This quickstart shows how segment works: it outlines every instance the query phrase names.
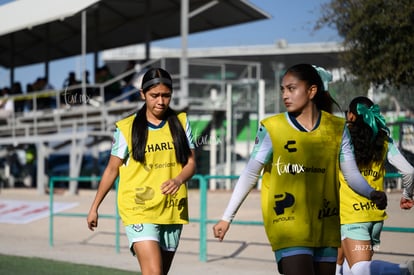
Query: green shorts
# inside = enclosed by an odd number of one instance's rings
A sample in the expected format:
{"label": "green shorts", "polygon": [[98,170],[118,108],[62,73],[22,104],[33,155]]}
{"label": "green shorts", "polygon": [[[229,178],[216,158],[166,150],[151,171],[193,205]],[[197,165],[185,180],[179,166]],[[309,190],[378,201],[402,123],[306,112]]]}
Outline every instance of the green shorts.
{"label": "green shorts", "polygon": [[338,253],[336,247],[320,247],[316,248],[312,247],[291,247],[287,248],[280,249],[275,251],[275,257],[278,264],[282,258],[291,256],[302,255],[309,255],[313,257],[313,262],[336,262]]}
{"label": "green shorts", "polygon": [[341,239],[349,238],[350,239],[356,240],[371,241],[371,245],[374,247],[380,245],[380,234],[382,230],[383,226],[383,221],[377,221],[375,222],[369,222],[359,223],[345,224],[341,225]]}
{"label": "green shorts", "polygon": [[176,251],[179,241],[183,226],[182,224],[133,224],[125,227],[126,234],[129,241],[129,246],[132,253],[134,255],[133,245],[135,242],[146,241],[150,240],[159,242],[161,249],[165,251]]}

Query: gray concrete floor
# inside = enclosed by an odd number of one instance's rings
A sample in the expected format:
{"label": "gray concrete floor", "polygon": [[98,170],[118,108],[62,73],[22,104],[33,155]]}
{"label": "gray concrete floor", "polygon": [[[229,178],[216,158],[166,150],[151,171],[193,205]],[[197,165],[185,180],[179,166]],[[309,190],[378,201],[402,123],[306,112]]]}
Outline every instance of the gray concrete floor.
{"label": "gray concrete floor", "polygon": [[[87,229],[85,217],[67,217],[55,216],[54,221],[53,247],[49,243],[49,218],[44,218],[25,224],[0,224],[0,254],[27,256],[33,256],[70,262],[111,267],[134,271],[138,271],[139,267],[135,258],[129,252],[126,238],[121,224],[120,253],[115,252],[115,221],[111,219],[100,219],[97,230],[92,232]],[[207,225],[207,262],[201,262],[199,255],[200,245],[199,241],[200,233],[199,223],[194,222],[184,227],[179,248],[172,266],[170,274],[189,274],[193,275],[214,274],[238,275],[251,274],[278,274],[273,256],[262,226],[232,225],[224,241],[219,243],[212,235],[212,224]],[[401,263],[414,259],[414,233],[400,233],[383,231],[382,236],[382,243],[378,252],[374,255],[374,259],[378,259]],[[414,228],[414,210],[403,211],[399,207],[400,192],[393,192],[388,195],[388,210],[389,218],[385,221],[385,226]],[[80,190],[78,195],[72,196],[65,192],[55,195],[55,201],[66,202],[78,202],[77,207],[65,211],[69,213],[87,213],[95,194],[95,190]],[[235,220],[261,221],[260,198],[260,193],[254,189],[240,209]],[[49,201],[49,195],[39,195],[35,189],[13,188],[0,190],[0,199],[11,199],[31,201]],[[231,193],[226,191],[208,192],[208,219],[219,219],[226,205]],[[198,190],[190,190],[189,194],[190,208],[190,217],[195,219],[199,218],[200,197]],[[100,214],[114,214],[115,208],[115,192],[110,192],[100,208]]]}

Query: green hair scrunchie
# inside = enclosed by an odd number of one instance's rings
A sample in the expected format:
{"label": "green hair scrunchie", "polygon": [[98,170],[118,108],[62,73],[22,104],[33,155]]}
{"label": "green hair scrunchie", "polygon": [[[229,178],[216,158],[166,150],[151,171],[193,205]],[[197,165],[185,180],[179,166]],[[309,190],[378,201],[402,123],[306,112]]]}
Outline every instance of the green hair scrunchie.
{"label": "green hair scrunchie", "polygon": [[324,86],[325,91],[328,91],[328,85],[333,79],[333,78],[332,74],[324,69],[324,68],[313,65],[312,65],[316,70],[321,78]]}
{"label": "green hair scrunchie", "polygon": [[365,123],[372,129],[373,133],[373,139],[377,136],[379,128],[385,130],[389,135],[389,130],[386,125],[386,121],[384,117],[380,114],[380,110],[378,105],[376,104],[372,105],[369,109],[366,105],[359,103],[357,105],[357,114],[362,116]]}

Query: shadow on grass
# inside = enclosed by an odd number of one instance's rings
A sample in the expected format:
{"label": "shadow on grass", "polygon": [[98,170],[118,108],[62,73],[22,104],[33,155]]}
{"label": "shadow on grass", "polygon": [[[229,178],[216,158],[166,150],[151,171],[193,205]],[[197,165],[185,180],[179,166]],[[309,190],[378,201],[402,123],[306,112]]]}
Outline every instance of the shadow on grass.
{"label": "shadow on grass", "polygon": [[[128,275],[137,274],[137,272],[127,271],[96,266],[85,265],[45,259],[32,257],[25,257],[5,255],[0,255],[0,274],[6,274],[10,275],[19,274],[44,275],[53,275],[57,274],[62,275],[74,275],[72,274],[81,275]],[[139,271],[138,274],[142,274]]]}

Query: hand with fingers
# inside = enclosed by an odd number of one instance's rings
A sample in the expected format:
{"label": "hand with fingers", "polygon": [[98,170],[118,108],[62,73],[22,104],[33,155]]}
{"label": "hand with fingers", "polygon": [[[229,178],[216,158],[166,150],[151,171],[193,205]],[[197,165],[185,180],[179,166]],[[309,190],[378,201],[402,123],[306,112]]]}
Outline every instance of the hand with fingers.
{"label": "hand with fingers", "polygon": [[403,209],[407,210],[411,209],[414,205],[414,201],[411,199],[409,199],[402,197],[400,201],[400,208]]}
{"label": "hand with fingers", "polygon": [[218,223],[213,226],[213,229],[214,237],[219,239],[219,241],[223,241],[224,237],[228,230],[230,226],[230,222],[224,221],[225,220],[220,220]]}
{"label": "hand with fingers", "polygon": [[387,205],[387,197],[385,192],[381,191],[372,191],[370,195],[370,199],[375,203],[378,209],[382,210],[386,209]]}
{"label": "hand with fingers", "polygon": [[92,232],[98,225],[98,215],[97,211],[90,211],[87,217],[87,223],[88,227]]}
{"label": "hand with fingers", "polygon": [[161,190],[162,194],[166,195],[168,194],[172,195],[176,193],[179,189],[182,183],[182,181],[176,178],[172,179],[170,179],[164,182],[161,186]]}

